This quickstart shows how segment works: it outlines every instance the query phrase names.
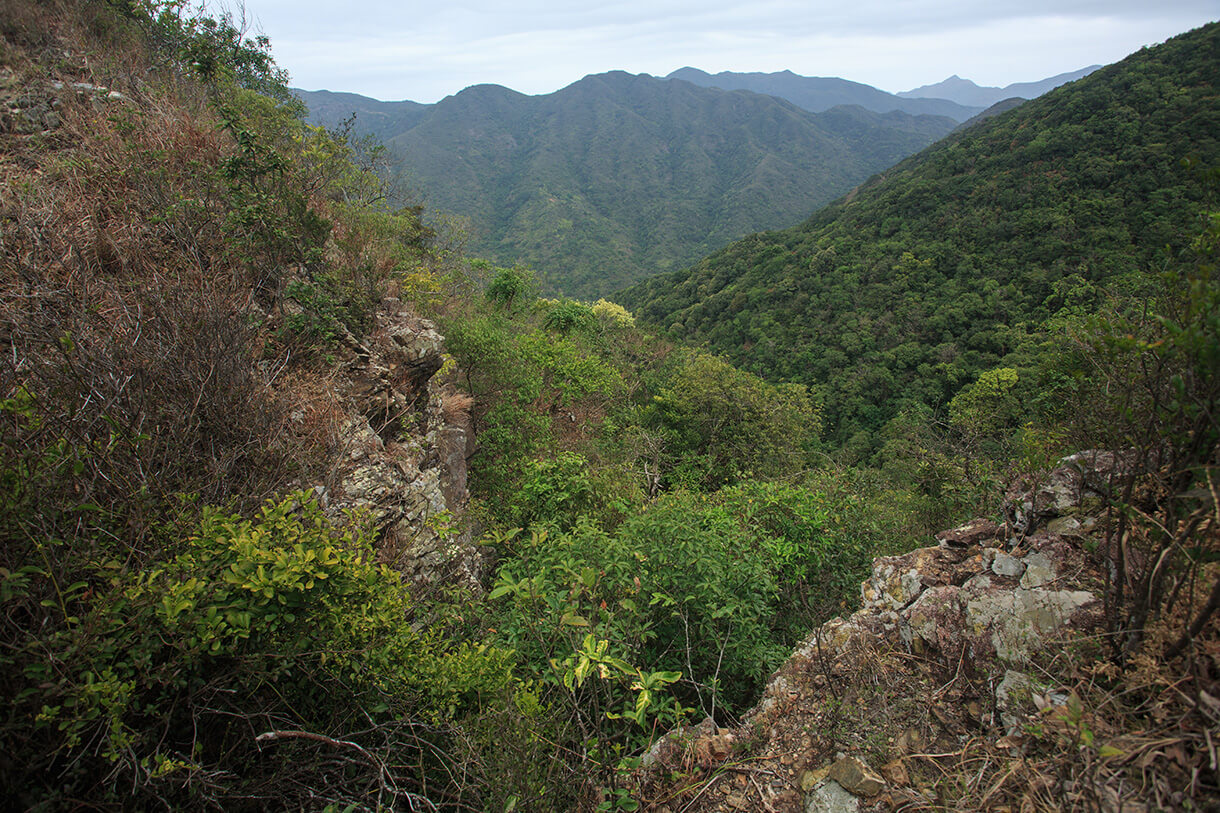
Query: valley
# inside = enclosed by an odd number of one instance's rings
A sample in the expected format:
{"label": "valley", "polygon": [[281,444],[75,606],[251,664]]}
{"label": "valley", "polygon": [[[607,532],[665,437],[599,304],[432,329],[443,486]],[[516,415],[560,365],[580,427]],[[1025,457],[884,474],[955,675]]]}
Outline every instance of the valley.
{"label": "valley", "polygon": [[[1097,69],[996,90],[952,80],[898,95],[839,79],[683,69],[666,78],[611,70],[537,97],[482,83],[428,105],[292,88],[267,39],[230,14],[159,0],[15,0],[0,18],[0,689],[0,780],[6,807],[22,810],[745,811],[1211,809],[1220,799],[1213,730],[1220,721],[1220,142],[1220,24],[1211,23]],[[987,107],[916,93],[1042,93]]]}

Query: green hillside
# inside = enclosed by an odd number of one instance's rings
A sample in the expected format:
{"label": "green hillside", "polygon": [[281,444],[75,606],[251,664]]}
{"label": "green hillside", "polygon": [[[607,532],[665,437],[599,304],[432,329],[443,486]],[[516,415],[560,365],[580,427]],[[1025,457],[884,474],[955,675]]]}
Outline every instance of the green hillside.
{"label": "green hillside", "polygon": [[[686,83],[615,72],[588,77],[551,95],[529,97],[499,86],[477,85],[429,107],[415,125],[386,141],[428,205],[469,218],[470,251],[505,264],[522,262],[539,270],[545,289],[592,299],[657,273],[680,268],[750,231],[787,225],[845,192],[870,175],[940,138],[955,126],[950,118],[876,113],[853,107],[813,114],[770,96],[702,88]],[[333,98],[302,94],[316,122],[335,124],[348,114]]]}
{"label": "green hillside", "polygon": [[747,237],[684,271],[651,279],[618,297],[643,319],[686,341],[704,344],[754,372],[816,386],[825,399],[829,438],[838,445],[856,437],[867,448],[869,437],[908,404],[942,405],[963,385],[1010,353],[1028,332],[1065,305],[1095,306],[1098,287],[1139,269],[1154,268],[1162,252],[1191,232],[1206,191],[1202,168],[1215,166],[1220,156],[1220,107],[1217,103],[1220,26],[1213,24],[1137,54],[1008,112],[957,133],[878,177],[795,228]]}
{"label": "green hillside", "polygon": [[[913,409],[883,455],[859,465],[822,453],[823,408],[804,383],[771,383],[712,354],[650,334],[621,304],[542,298],[532,271],[464,257],[412,207],[396,208],[374,151],[350,133],[307,125],[264,36],[245,36],[246,21],[167,0],[9,0],[0,22],[0,562],[0,807],[28,811],[308,811],[808,813],[823,797],[808,777],[884,774],[890,786],[861,805],[947,810],[1213,810],[1220,798],[1214,739],[1220,616],[1220,211],[1199,205],[1209,227],[1193,231],[1185,210],[1204,194],[1175,163],[1179,153],[1214,158],[1214,30],[1138,57],[1074,103],[1082,113],[1002,114],[892,181],[876,183],[805,230],[739,244],[717,261],[768,251],[776,289],[726,265],[722,312],[761,314],[764,304],[803,303],[751,323],[767,329],[737,348],[778,374],[781,345],[818,320],[811,361],[838,353],[831,407],[858,417],[926,399],[1019,342],[1025,321],[1067,305],[1074,333],[1026,355],[1057,373],[1050,386],[1015,369],[991,368],[951,403],[949,422]],[[660,168],[648,128],[684,96],[623,103],[614,75],[583,91],[618,100],[569,118],[601,179],[637,162]],[[524,104],[512,91],[484,86],[469,92],[469,171],[514,148],[498,123]],[[1142,298],[1095,297],[1095,281],[1122,275],[1171,239],[1193,245],[1143,279]],[[799,118],[728,92],[717,103],[767,114],[752,133],[799,131]],[[842,109],[822,121],[848,140],[874,120]],[[1110,130],[1114,147],[1076,159],[1067,147]],[[926,548],[934,533],[973,518],[946,546]],[[675,144],[717,154],[708,135]],[[610,131],[635,140],[614,153]]]}

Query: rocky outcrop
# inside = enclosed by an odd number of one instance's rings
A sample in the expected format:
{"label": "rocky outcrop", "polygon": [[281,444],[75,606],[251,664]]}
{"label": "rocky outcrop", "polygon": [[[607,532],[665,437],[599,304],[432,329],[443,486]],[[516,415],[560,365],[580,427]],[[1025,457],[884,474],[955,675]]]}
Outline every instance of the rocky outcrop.
{"label": "rocky outcrop", "polygon": [[121,92],[87,82],[66,82],[41,79],[30,81],[9,67],[2,67],[0,71],[0,135],[12,134],[21,138],[48,134],[62,125],[62,105],[68,99],[78,103],[89,103],[99,107],[112,103],[130,101]]}
{"label": "rocky outcrop", "polygon": [[386,300],[371,332],[360,342],[348,333],[342,338],[346,353],[341,367],[340,394],[349,411],[338,438],[340,449],[332,484],[325,494],[328,510],[336,513],[351,510],[368,514],[378,530],[382,557],[417,583],[456,582],[480,591],[483,563],[469,531],[460,520],[468,502],[466,462],[474,447],[469,414],[451,404],[462,399],[437,381],[436,374],[443,365],[443,338],[432,323],[392,300]]}
{"label": "rocky outcrop", "polygon": [[[744,793],[747,809],[809,813],[929,804],[908,778],[907,759],[929,750],[950,753],[979,733],[1000,737],[1018,732],[1034,699],[1040,709],[1067,696],[1039,683],[1034,665],[1073,637],[1094,631],[1102,624],[1102,579],[1091,552],[1111,474],[1126,463],[1112,455],[1087,452],[1064,459],[1058,468],[1040,478],[1025,478],[1007,493],[1003,520],[979,519],[937,535],[938,545],[874,560],[871,576],[861,585],[861,608],[849,617],[832,619],[815,631],[771,678],[759,703],[735,730],[719,730],[716,736],[756,742],[748,754],[755,780],[745,788],[708,789],[688,810],[728,811]],[[706,750],[698,733],[654,749],[655,762],[667,767]]]}

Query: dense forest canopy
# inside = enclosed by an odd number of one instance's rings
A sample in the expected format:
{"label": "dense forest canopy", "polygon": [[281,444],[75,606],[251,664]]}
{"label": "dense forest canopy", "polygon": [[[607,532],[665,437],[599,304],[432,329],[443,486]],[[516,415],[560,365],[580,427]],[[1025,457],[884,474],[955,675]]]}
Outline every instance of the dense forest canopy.
{"label": "dense forest canopy", "polygon": [[537,269],[545,291],[593,299],[656,273],[685,266],[731,240],[756,230],[791,225],[869,176],[947,134],[956,122],[942,116],[879,113],[850,105],[815,114],[771,96],[698,87],[689,83],[617,71],[592,75],[549,95],[529,96],[495,85],[474,86],[425,108],[321,92],[300,92],[314,123],[335,126],[355,111],[355,132],[379,134],[411,186],[432,207],[466,219],[470,252],[501,264],[524,263]]}
{"label": "dense forest canopy", "polygon": [[854,440],[866,452],[881,428],[907,405],[944,406],[957,390],[1020,346],[1039,325],[1062,308],[1095,308],[1100,288],[1164,261],[1162,252],[1180,249],[1210,194],[1204,171],[1220,161],[1220,112],[1216,104],[1220,26],[1209,25],[1106,68],[947,138],[880,175],[795,228],[749,236],[683,271],[652,278],[618,297],[642,319],[675,338],[707,346],[761,376],[809,384],[823,397],[829,440],[834,447]]}

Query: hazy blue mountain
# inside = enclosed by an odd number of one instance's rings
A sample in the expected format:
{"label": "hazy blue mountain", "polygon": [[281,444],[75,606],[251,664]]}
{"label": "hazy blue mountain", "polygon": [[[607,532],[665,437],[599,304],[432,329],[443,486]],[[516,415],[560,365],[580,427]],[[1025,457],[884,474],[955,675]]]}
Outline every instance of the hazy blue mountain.
{"label": "hazy blue mountain", "polygon": [[[815,114],[773,96],[700,87],[686,82],[612,72],[590,76],[549,95],[527,96],[496,85],[478,85],[422,108],[386,109],[374,100],[350,99],[349,111],[326,96],[327,107],[311,108],[311,121],[332,125],[356,110],[358,131],[363,131],[365,112],[381,115],[373,124],[382,129],[396,112],[410,125],[384,139],[429,206],[468,218],[470,251],[501,263],[525,262],[538,270],[548,290],[593,299],[656,273],[683,267],[734,239],[757,230],[791,225],[868,178],[950,132],[957,123],[952,118],[875,112],[858,107],[839,107]],[[308,105],[317,97],[302,93]]]}
{"label": "hazy blue mountain", "polygon": [[747,90],[783,98],[804,109],[814,112],[821,112],[839,105],[858,105],[868,110],[881,113],[899,111],[914,115],[930,115],[947,116],[961,122],[982,111],[988,104],[968,105],[944,99],[912,99],[902,98],[868,85],[837,78],[800,76],[790,71],[771,73],[749,73],[723,72],[712,75],[691,67],[684,67],[669,74],[666,79],[679,79],[705,87],[713,87],[729,90]]}
{"label": "hazy blue mountain", "polygon": [[1094,65],[1037,81],[1011,84],[1005,87],[994,87],[980,86],[969,80],[953,75],[941,82],[898,93],[897,96],[908,99],[939,99],[950,100],[962,105],[987,107],[1011,98],[1033,99],[1063,84],[1083,77],[1098,69],[1101,65]]}

